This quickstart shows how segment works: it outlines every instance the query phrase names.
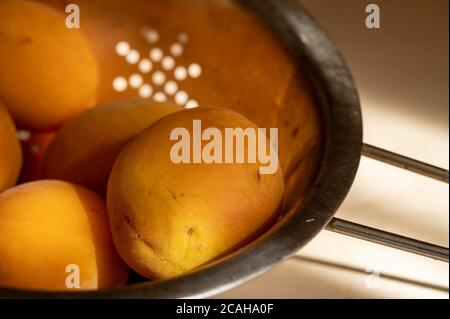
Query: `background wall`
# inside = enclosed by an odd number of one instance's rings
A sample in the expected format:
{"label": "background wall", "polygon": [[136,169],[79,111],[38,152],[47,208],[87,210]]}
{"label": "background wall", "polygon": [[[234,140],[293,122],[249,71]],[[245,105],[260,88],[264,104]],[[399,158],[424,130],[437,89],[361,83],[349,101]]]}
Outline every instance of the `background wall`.
{"label": "background wall", "polygon": [[[369,142],[378,142],[387,147],[431,161],[442,166],[448,166],[448,140],[442,145],[429,144],[431,136],[425,133],[414,136],[416,143],[401,145],[391,139],[392,135],[405,140],[411,139],[409,132],[397,130],[398,117],[425,121],[437,129],[448,130],[449,102],[448,88],[449,84],[449,35],[448,22],[449,0],[383,0],[375,1],[353,0],[301,0],[301,2],[327,31],[333,39],[348,63],[360,92],[366,125],[365,139]],[[364,24],[366,15],[365,8],[370,3],[378,4],[381,10],[381,29],[367,29]],[[379,109],[384,109],[393,116],[383,121],[383,129],[387,130],[386,137],[378,135],[381,126],[372,127],[371,115]],[[432,148],[442,148],[440,154],[434,154],[438,151]],[[423,148],[425,152],[417,152]]]}

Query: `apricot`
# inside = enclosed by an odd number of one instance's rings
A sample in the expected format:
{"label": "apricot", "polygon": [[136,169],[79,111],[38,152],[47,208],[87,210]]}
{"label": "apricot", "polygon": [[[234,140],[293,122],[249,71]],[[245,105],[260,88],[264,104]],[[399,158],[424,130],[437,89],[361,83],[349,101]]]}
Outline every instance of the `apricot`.
{"label": "apricot", "polygon": [[34,129],[47,129],[58,125],[79,114],[93,105],[99,80],[98,65],[82,33],[77,29],[70,29],[66,27],[65,17],[54,9],[46,5],[28,1],[5,0],[0,2],[0,95],[6,104],[19,127]]}
{"label": "apricot", "polygon": [[[78,285],[81,290],[101,289],[121,286],[126,282],[128,271],[126,266],[117,254],[111,238],[104,200],[93,192],[79,186],[60,181],[47,180],[24,184],[10,189],[0,194],[0,286],[35,290],[76,290]],[[79,283],[72,276],[78,274]]]}
{"label": "apricot", "polygon": [[241,115],[231,110],[199,107],[174,113],[158,120],[127,144],[115,162],[108,185],[107,204],[113,239],[120,255],[133,270],[146,277],[156,279],[167,278],[179,275],[227,254],[250,242],[271,227],[279,214],[282,205],[284,184],[281,169],[272,174],[259,174],[260,163],[184,163],[176,164],[171,160],[170,152],[175,142],[169,139],[172,129],[185,128],[192,134],[194,120],[201,120],[203,128],[217,128],[223,135],[226,128],[257,128],[254,124]]}
{"label": "apricot", "polygon": [[19,141],[16,134],[16,129],[14,123],[5,107],[0,99],[0,193],[7,188],[12,186],[16,183],[22,163],[22,153]]}
{"label": "apricot", "polygon": [[183,108],[172,104],[159,103],[144,99],[135,99],[133,100],[121,101],[97,107],[86,112],[79,117],[66,124],[58,133],[48,149],[44,162],[43,175],[47,178],[64,180],[82,185],[103,195],[105,194],[108,180],[114,162],[122,149],[131,138],[141,132],[156,120],[168,114],[178,111]]}

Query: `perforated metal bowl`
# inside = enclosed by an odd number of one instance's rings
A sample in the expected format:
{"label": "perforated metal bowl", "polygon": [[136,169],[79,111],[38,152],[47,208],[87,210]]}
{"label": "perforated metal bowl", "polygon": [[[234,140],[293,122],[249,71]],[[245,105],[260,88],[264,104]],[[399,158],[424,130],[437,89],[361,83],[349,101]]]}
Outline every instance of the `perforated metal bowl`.
{"label": "perforated metal bowl", "polygon": [[138,283],[117,289],[85,292],[42,292],[4,289],[0,289],[0,295],[6,297],[51,297],[74,298],[174,298],[207,297],[234,287],[267,271],[277,263],[286,259],[299,250],[323,229],[334,215],[350,188],[357,170],[362,148],[362,125],[358,95],[350,74],[338,51],[319,26],[298,3],[292,0],[250,0],[238,2],[271,28],[282,45],[288,49],[293,58],[299,62],[308,76],[317,100],[316,106],[323,116],[324,143],[323,152],[317,176],[312,187],[308,190],[299,207],[287,207],[287,214],[269,232],[249,245],[222,259],[182,276],[168,280]]}

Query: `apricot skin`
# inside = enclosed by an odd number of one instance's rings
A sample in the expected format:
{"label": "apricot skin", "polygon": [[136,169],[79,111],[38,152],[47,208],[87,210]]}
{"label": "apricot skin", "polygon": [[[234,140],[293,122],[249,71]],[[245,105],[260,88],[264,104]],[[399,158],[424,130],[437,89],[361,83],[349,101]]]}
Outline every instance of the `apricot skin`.
{"label": "apricot skin", "polygon": [[156,279],[173,277],[184,273],[233,251],[250,242],[269,228],[278,216],[282,204],[284,184],[281,169],[272,175],[259,175],[259,164],[174,164],[169,157],[171,147],[175,142],[169,140],[171,130],[178,127],[192,129],[192,119],[202,119],[202,129],[209,127],[217,127],[223,132],[226,127],[257,128],[241,115],[230,110],[207,108],[198,108],[183,111],[167,116],[156,122],[131,141],[120,154],[113,168],[108,186],[107,203],[113,238],[119,253],[128,265],[137,272],[146,277]]}
{"label": "apricot skin", "polygon": [[65,16],[46,5],[28,1],[5,0],[0,2],[0,95],[20,128],[40,130],[55,127],[93,106],[99,80],[99,72],[97,63],[82,33],[77,29],[70,29],[66,27]]}
{"label": "apricot skin", "polygon": [[79,186],[59,181],[46,180],[24,184],[7,190],[0,195],[0,286],[24,289],[53,291],[58,290],[66,290],[67,266],[73,264],[78,265],[80,272],[80,290],[100,289],[121,286],[127,281],[128,269],[117,254],[111,238],[104,200],[94,193]]}
{"label": "apricot skin", "polygon": [[115,160],[122,149],[130,139],[142,131],[159,118],[182,109],[181,107],[175,105],[159,103],[143,99],[133,99],[135,100],[120,101],[97,107],[85,113],[65,125],[58,133],[47,151],[44,163],[44,174],[46,178],[63,180],[79,184],[104,195],[106,191],[108,179]]}
{"label": "apricot skin", "polygon": [[12,186],[16,183],[22,163],[22,153],[19,141],[17,137],[15,125],[7,110],[0,99],[0,192]]}

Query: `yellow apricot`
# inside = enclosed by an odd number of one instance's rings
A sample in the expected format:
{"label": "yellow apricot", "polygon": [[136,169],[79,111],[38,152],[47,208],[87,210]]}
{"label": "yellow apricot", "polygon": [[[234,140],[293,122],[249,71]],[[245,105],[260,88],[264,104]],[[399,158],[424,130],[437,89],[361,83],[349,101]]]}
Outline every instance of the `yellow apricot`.
{"label": "yellow apricot", "polygon": [[79,274],[79,289],[84,290],[100,289],[121,286],[127,281],[128,269],[117,254],[111,238],[104,200],[94,193],[80,186],[60,181],[47,180],[24,184],[10,189],[0,194],[0,286],[36,290],[77,290],[77,288],[67,288],[77,284],[75,275]]}
{"label": "yellow apricot", "polygon": [[92,109],[66,124],[57,134],[46,154],[44,162],[44,176],[47,178],[64,180],[82,185],[103,195],[106,191],[107,183],[114,161],[128,141],[158,119],[168,114],[181,110],[180,106],[156,102],[146,99],[135,99],[112,103]]}
{"label": "yellow apricot", "polygon": [[281,169],[277,170],[275,174],[260,174],[259,163],[211,163],[184,163],[176,164],[171,160],[170,152],[175,142],[169,139],[172,129],[185,128],[192,133],[193,120],[202,120],[202,128],[217,128],[223,133],[226,128],[258,129],[255,125],[239,114],[230,110],[199,107],[195,109],[185,110],[169,115],[157,121],[127,144],[115,162],[108,185],[107,203],[113,238],[119,253],[128,265],[143,276],[156,279],[173,277],[188,271],[233,251],[252,241],[270,227],[278,216],[282,204],[284,184]]}
{"label": "yellow apricot", "polygon": [[87,109],[93,105],[99,80],[98,65],[82,33],[77,29],[70,29],[66,27],[65,16],[49,6],[29,1],[0,0],[0,95],[9,109],[18,126],[33,129],[46,129],[57,126]]}

